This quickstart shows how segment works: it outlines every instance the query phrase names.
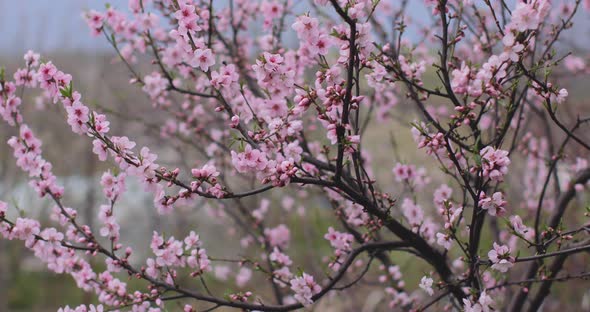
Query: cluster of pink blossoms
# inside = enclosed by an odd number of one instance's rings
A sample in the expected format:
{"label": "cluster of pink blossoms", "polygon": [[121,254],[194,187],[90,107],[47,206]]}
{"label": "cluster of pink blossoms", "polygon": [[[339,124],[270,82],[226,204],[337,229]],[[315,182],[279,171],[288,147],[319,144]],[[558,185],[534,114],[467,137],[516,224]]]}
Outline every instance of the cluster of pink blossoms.
{"label": "cluster of pink blossoms", "polygon": [[275,269],[272,273],[275,280],[281,287],[285,287],[288,285],[284,282],[293,279],[293,275],[289,268],[293,263],[290,257],[286,254],[280,251],[279,248],[275,247],[272,252],[269,256],[269,258],[275,265]]}
{"label": "cluster of pink blossoms", "polygon": [[472,302],[468,299],[463,299],[463,308],[465,312],[489,312],[494,310],[494,301],[491,296],[486,293],[486,291],[483,291],[476,302]]}
{"label": "cluster of pink blossoms", "polygon": [[211,74],[211,85],[214,87],[219,89],[224,88],[228,88],[233,86],[235,87],[239,79],[239,75],[236,71],[236,68],[234,64],[225,65],[220,67],[219,71],[213,71]]}
{"label": "cluster of pink blossoms", "polygon": [[428,176],[424,167],[416,168],[416,165],[409,165],[397,163],[393,169],[393,173],[395,177],[398,182],[403,182],[408,183],[411,187],[415,187],[417,189],[421,189],[430,182],[430,178]]}
{"label": "cluster of pink blossoms", "polygon": [[[111,205],[102,205],[99,214],[99,221],[103,223],[100,233],[115,243],[119,240],[120,227],[113,214],[112,206],[119,195],[125,191],[125,177],[129,175],[138,177],[145,182],[146,188],[161,191],[156,193],[156,202],[167,203],[160,200],[163,188],[155,181],[157,166],[154,162],[158,157],[143,146],[137,158],[132,151],[136,144],[125,137],[111,137],[107,140],[105,135],[109,130],[109,123],[103,115],[92,112],[80,102],[81,96],[69,86],[70,76],[59,71],[50,63],[40,65],[37,76],[41,87],[45,89],[51,98],[62,100],[68,116],[68,121],[74,133],[94,135],[94,150],[101,160],[106,160],[109,151],[123,172],[115,177],[109,171],[102,175],[101,182],[106,197],[111,201]],[[100,297],[101,302],[116,306],[130,299],[126,291],[126,284],[113,277],[108,271],[98,275],[99,284],[91,287],[88,283],[97,276],[87,263],[77,257],[74,250],[63,245],[65,239],[88,244],[90,248],[95,248],[96,244],[88,227],[70,224],[66,235],[49,228],[41,231],[38,221],[19,217],[13,225],[2,222],[2,235],[9,239],[19,239],[25,241],[27,246],[35,251],[36,256],[44,260],[49,268],[59,273],[66,272],[75,277],[80,288],[87,290],[95,290]],[[14,137],[8,142],[14,149],[18,165],[32,177],[31,183],[38,191],[40,196],[50,193],[56,199],[62,197],[63,189],[55,184],[56,179],[51,170],[51,165],[41,157],[41,144],[26,124],[21,124],[19,137]],[[210,270],[209,261],[204,249],[198,248],[199,244],[189,237],[186,241],[187,250],[193,246],[188,257],[175,259],[172,255],[181,256],[173,247],[178,245],[173,238],[165,252],[158,252],[158,261],[167,265],[189,266],[195,270],[193,274],[197,275]],[[106,263],[110,272],[118,272],[132,252],[130,248],[126,248],[124,259],[107,258]],[[70,223],[77,214],[72,208],[58,208],[56,219],[63,225]],[[141,293],[137,293],[134,299],[139,312],[151,308]],[[13,122],[22,123],[19,112],[12,114]],[[112,250],[118,250],[123,247],[119,244],[115,244]],[[3,88],[4,92],[14,92],[13,88]]]}
{"label": "cluster of pink blossoms", "polygon": [[16,159],[16,163],[23,171],[28,173],[30,177],[39,177],[39,179],[31,179],[30,184],[36,191],[39,196],[43,197],[49,192],[59,198],[63,193],[63,188],[57,184],[57,179],[52,170],[52,164],[46,161],[42,156],[41,143],[26,124],[20,125],[19,137],[11,137],[8,141],[8,145],[12,147],[14,151],[13,155]]}
{"label": "cluster of pink blossoms", "polygon": [[294,296],[296,300],[300,302],[305,306],[310,306],[313,302],[312,297],[321,291],[321,287],[315,282],[313,276],[303,273],[303,275],[295,278],[290,281],[291,289],[295,292]]}
{"label": "cluster of pink blossoms", "polygon": [[279,98],[291,93],[295,82],[294,78],[295,76],[295,71],[290,67],[293,66],[289,63],[294,61],[277,54],[272,54],[268,52],[264,52],[260,59],[257,60],[255,65],[251,65],[253,70],[256,75],[256,78],[260,86],[268,90],[274,98]]}
{"label": "cluster of pink blossoms", "polygon": [[494,216],[500,216],[504,215],[505,211],[506,204],[507,204],[502,193],[500,192],[496,192],[490,197],[484,194],[480,194],[480,198],[478,203],[482,209],[487,211],[489,215]]}
{"label": "cluster of pink blossoms", "polygon": [[432,219],[432,218],[426,215],[422,207],[413,200],[409,198],[405,198],[402,203],[401,207],[403,215],[409,224],[413,232],[419,233],[422,237],[428,241],[434,241],[436,231],[439,229],[439,225],[436,224]]}
{"label": "cluster of pink blossoms", "polygon": [[329,35],[323,32],[323,29],[319,27],[319,20],[306,15],[300,15],[296,20],[292,27],[296,32],[301,44],[299,48],[299,55],[306,55],[311,58],[313,58],[317,55],[326,55],[331,45],[331,40]]}
{"label": "cluster of pink blossoms", "polygon": [[112,201],[116,200],[118,196],[126,191],[126,186],[125,182],[126,174],[122,173],[114,176],[110,170],[102,174],[100,181],[100,183],[103,188],[103,192],[106,198]]}
{"label": "cluster of pink blossoms", "polygon": [[330,265],[334,271],[340,268],[339,262],[339,258],[343,256],[352,251],[352,243],[354,242],[354,238],[352,234],[335,231],[333,227],[328,227],[328,233],[324,234],[324,238],[330,242],[330,244],[334,250],[334,254],[336,258]]}
{"label": "cluster of pink blossoms", "polygon": [[[25,218],[17,218],[13,224],[3,222],[0,225],[0,236],[10,240],[17,239],[25,242],[25,246],[34,252],[35,256],[43,261],[52,272],[59,273],[69,273],[74,279],[78,287],[87,291],[94,291],[102,297],[100,301],[110,305],[116,305],[120,302],[119,298],[126,296],[125,285],[120,280],[113,278],[107,271],[97,275],[87,261],[77,255],[74,249],[68,246],[65,240],[85,243],[83,234],[78,232],[71,224],[66,234],[60,232],[54,228],[48,228],[42,229],[38,221]],[[6,213],[6,204],[0,201],[0,218],[3,219]]]}
{"label": "cluster of pink blossoms", "polygon": [[277,155],[277,160],[268,160],[266,154],[260,150],[252,148],[251,145],[246,145],[244,152],[238,153],[231,151],[232,158],[232,162],[238,172],[246,173],[247,172],[254,172],[262,179],[263,183],[272,182],[273,185],[279,186],[283,186],[289,183],[290,179],[295,176],[299,169],[295,166],[293,158],[285,159],[282,155]]}
{"label": "cluster of pink blossoms", "polygon": [[147,261],[146,273],[153,278],[157,278],[161,275],[165,276],[166,280],[171,281],[176,277],[176,271],[167,269],[165,268],[178,267],[185,267],[187,266],[193,270],[190,276],[198,276],[212,269],[206,250],[201,247],[201,242],[198,236],[193,231],[182,241],[177,240],[173,237],[169,237],[167,241],[160,235],[154,231],[150,246],[156,258],[154,259],[148,258]]}
{"label": "cluster of pink blossoms", "polygon": [[508,152],[503,150],[498,149],[494,149],[493,147],[488,146],[480,151],[481,159],[482,157],[482,172],[483,176],[492,180],[493,181],[502,182],[504,176],[508,171],[508,167],[511,162],[508,156]]}
{"label": "cluster of pink blossoms", "polygon": [[280,224],[274,228],[269,228],[264,231],[265,236],[267,237],[269,242],[271,246],[276,247],[286,248],[288,246],[290,239],[290,231],[288,227],[284,224]]}

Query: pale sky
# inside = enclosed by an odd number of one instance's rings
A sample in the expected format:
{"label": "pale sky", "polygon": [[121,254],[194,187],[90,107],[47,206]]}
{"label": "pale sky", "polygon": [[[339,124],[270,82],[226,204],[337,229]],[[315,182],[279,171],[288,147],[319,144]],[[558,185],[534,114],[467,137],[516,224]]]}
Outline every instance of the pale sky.
{"label": "pale sky", "polygon": [[[107,2],[121,10],[127,10],[128,0],[0,0],[0,55],[22,55],[29,49],[44,53],[62,50],[86,52],[110,52],[111,48],[103,37],[93,37],[81,16],[82,12],[91,9],[103,11]],[[425,17],[424,6],[414,6],[410,5],[409,10],[411,14]],[[226,1],[218,1],[220,6],[225,5]],[[306,11],[305,7],[298,6],[298,10]]]}
{"label": "pale sky", "polygon": [[[103,9],[106,1],[94,0],[0,0],[0,54],[4,55],[17,54],[23,54],[26,50],[31,49],[41,52],[48,52],[62,49],[73,50],[84,50],[88,51],[99,50],[105,51],[109,49],[108,43],[103,38],[91,36],[89,30],[81,16],[82,12],[88,9]],[[127,7],[127,1],[116,0],[112,3],[119,2],[122,7]]]}
{"label": "pale sky", "polygon": [[[126,10],[128,1],[122,0],[0,0],[0,55],[8,56],[15,55],[21,55],[29,49],[44,53],[62,50],[90,53],[111,52],[111,48],[103,37],[92,37],[89,30],[81,16],[82,12],[89,9],[104,10],[105,3],[109,2],[120,9]],[[408,13],[415,18],[423,20],[428,13],[420,0],[410,2]],[[578,12],[576,23],[587,27],[590,23],[587,12]],[[220,1],[218,5],[224,5],[226,1]]]}

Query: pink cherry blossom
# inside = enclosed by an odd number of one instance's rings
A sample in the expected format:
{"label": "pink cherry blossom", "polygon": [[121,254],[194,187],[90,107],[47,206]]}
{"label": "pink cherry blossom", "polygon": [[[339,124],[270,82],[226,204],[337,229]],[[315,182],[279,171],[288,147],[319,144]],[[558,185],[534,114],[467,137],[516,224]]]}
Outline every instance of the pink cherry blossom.
{"label": "pink cherry blossom", "polygon": [[432,296],[434,292],[434,291],[432,288],[433,283],[433,279],[429,277],[424,276],[421,280],[419,286],[422,289],[430,296]]}
{"label": "pink cherry blossom", "polygon": [[214,65],[215,63],[215,59],[213,56],[211,49],[198,49],[194,52],[194,56],[190,64],[194,67],[198,67],[203,71],[208,71],[210,67]]}
{"label": "pink cherry blossom", "polygon": [[482,193],[480,196],[479,203],[482,209],[487,211],[489,215],[494,216],[502,216],[505,212],[506,202],[502,193],[500,192],[496,192],[490,197],[489,197]]}
{"label": "pink cherry blossom", "polygon": [[315,283],[313,276],[303,273],[302,277],[296,277],[290,281],[291,288],[295,294],[294,298],[305,306],[310,306],[313,302],[312,297],[321,291],[321,287]]}
{"label": "pink cherry blossom", "polygon": [[290,238],[290,231],[285,224],[281,224],[274,228],[265,229],[265,234],[268,238],[270,245],[274,247],[285,247],[289,244]]}
{"label": "pink cherry blossom", "polygon": [[508,246],[504,245],[499,245],[494,242],[493,245],[493,249],[488,252],[488,256],[492,264],[491,268],[503,273],[507,272],[514,264],[514,258],[510,256],[510,250]]}
{"label": "pink cherry blossom", "polygon": [[492,179],[490,180],[501,182],[504,176],[508,171],[508,167],[511,162],[508,156],[508,152],[503,150],[497,150],[489,146],[481,150],[480,154],[482,158],[482,162],[483,176]]}

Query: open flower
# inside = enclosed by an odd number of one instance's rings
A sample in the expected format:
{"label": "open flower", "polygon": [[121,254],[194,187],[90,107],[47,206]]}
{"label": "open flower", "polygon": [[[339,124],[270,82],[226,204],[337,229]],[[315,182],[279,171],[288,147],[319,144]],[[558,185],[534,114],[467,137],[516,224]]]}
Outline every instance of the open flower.
{"label": "open flower", "polygon": [[510,256],[510,248],[505,245],[499,245],[494,242],[493,245],[493,249],[488,252],[489,259],[492,263],[492,269],[499,271],[503,273],[507,272],[514,264],[515,258]]}
{"label": "open flower", "polygon": [[433,279],[431,277],[427,277],[425,276],[423,277],[422,277],[419,287],[425,291],[429,296],[432,296],[434,292],[434,291],[432,288],[433,283]]}

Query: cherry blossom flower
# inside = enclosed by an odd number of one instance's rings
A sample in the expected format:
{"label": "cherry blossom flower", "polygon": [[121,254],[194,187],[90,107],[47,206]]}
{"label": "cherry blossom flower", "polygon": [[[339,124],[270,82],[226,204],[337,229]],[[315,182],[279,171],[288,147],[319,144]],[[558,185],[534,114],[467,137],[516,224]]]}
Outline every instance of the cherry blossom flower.
{"label": "cherry blossom flower", "polygon": [[332,227],[328,227],[328,232],[324,236],[325,239],[329,241],[332,247],[336,250],[336,254],[339,255],[342,253],[346,253],[351,251],[351,245],[354,239],[352,235],[348,233],[344,233],[336,231]]}
{"label": "cherry blossom flower", "polygon": [[199,67],[202,71],[207,72],[211,66],[215,65],[215,59],[211,50],[212,49],[196,49],[194,53],[194,56],[190,64],[194,67]]}
{"label": "cherry blossom flower", "polygon": [[514,264],[514,258],[510,256],[510,248],[505,245],[499,245],[494,242],[493,245],[493,249],[488,252],[488,256],[492,264],[492,268],[503,273],[507,272]]}
{"label": "cherry blossom flower", "polygon": [[252,270],[248,269],[250,268],[242,267],[236,276],[236,285],[242,289],[251,278],[252,276]]}
{"label": "cherry blossom flower", "polygon": [[483,176],[489,178],[494,181],[501,182],[504,176],[508,171],[508,166],[511,162],[508,156],[508,152],[503,150],[497,150],[492,147],[488,146],[480,151],[480,154],[482,158],[482,162]]}
{"label": "cherry blossom flower", "polygon": [[419,286],[422,289],[430,296],[432,296],[434,292],[434,291],[432,288],[433,283],[433,279],[431,277],[423,276],[421,280]]}
{"label": "cherry blossom flower", "polygon": [[321,291],[321,287],[315,282],[313,276],[303,273],[302,276],[294,278],[290,282],[291,288],[295,294],[295,299],[305,306],[309,306],[313,304],[312,296]]}
{"label": "cherry blossom flower", "polygon": [[145,92],[153,99],[154,99],[161,95],[165,91],[167,87],[167,83],[165,79],[164,79],[159,72],[155,72],[151,74],[144,77],[144,87],[141,89]]}
{"label": "cherry blossom flower", "polygon": [[514,215],[510,217],[510,221],[511,225],[515,232],[521,235],[525,235],[529,230],[529,228],[525,225],[524,224],[521,218],[517,215]]}
{"label": "cherry blossom flower", "polygon": [[452,244],[452,240],[450,236],[450,235],[442,233],[440,233],[440,232],[436,234],[437,239],[437,243],[441,246],[442,246],[447,250],[449,250],[451,248]]}
{"label": "cherry blossom flower", "polygon": [[288,255],[287,255],[283,253],[276,247],[275,247],[269,257],[270,260],[277,263],[282,266],[289,266],[293,263],[292,262]]}
{"label": "cherry blossom flower", "polygon": [[490,197],[489,197],[482,193],[478,203],[482,209],[487,211],[489,215],[494,216],[502,216],[505,212],[506,202],[502,193],[500,192],[496,192]]}
{"label": "cherry blossom flower", "polygon": [[290,231],[286,225],[281,224],[274,228],[265,229],[264,232],[268,239],[271,246],[276,247],[280,247],[284,248],[289,244],[290,238]]}

